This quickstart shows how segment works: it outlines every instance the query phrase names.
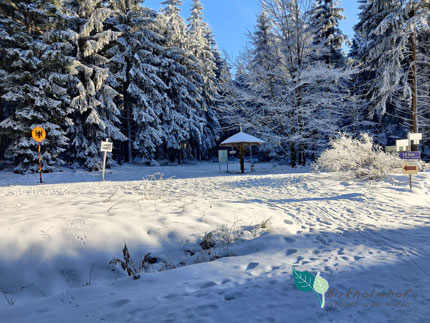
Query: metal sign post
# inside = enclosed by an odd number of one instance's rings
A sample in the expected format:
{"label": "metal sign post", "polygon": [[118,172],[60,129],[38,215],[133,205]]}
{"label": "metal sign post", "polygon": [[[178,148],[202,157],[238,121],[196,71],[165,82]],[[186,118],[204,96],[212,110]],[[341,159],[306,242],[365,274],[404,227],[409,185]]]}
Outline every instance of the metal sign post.
{"label": "metal sign post", "polygon": [[38,143],[38,154],[39,166],[40,182],[41,184],[42,182],[42,172],[41,157],[41,145],[42,144]]}
{"label": "metal sign post", "polygon": [[107,152],[112,152],[113,147],[113,143],[111,141],[110,143],[107,137],[105,142],[102,141],[101,143],[101,147],[100,151],[104,152],[103,162],[102,177],[102,181],[104,181],[105,169],[106,162]]}
{"label": "metal sign post", "polygon": [[[399,157],[403,160],[421,160],[421,155],[418,150],[418,146],[422,137],[422,133],[408,133],[408,139],[396,140],[396,148],[399,153]],[[409,165],[408,162],[402,162],[402,174],[409,174],[409,186],[412,191],[412,175],[417,174],[418,172],[418,165]]]}
{"label": "metal sign post", "polygon": [[412,175],[417,174],[418,172],[418,166],[414,165],[409,165],[408,162],[403,162],[402,165],[402,174],[408,174],[409,176],[409,180],[410,188],[412,191]]}
{"label": "metal sign post", "polygon": [[45,130],[41,127],[34,127],[32,131],[32,137],[38,144],[38,155],[39,167],[40,183],[42,183],[42,172],[41,153],[41,142],[46,138],[46,134]]}

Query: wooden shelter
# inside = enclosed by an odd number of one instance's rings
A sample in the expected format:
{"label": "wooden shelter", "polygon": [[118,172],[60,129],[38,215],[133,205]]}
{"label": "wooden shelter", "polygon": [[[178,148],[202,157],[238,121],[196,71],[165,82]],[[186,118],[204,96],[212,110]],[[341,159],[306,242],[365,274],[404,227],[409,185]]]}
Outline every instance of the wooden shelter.
{"label": "wooden shelter", "polygon": [[240,132],[228,138],[222,142],[221,141],[220,147],[231,146],[239,150],[239,154],[240,162],[241,173],[244,173],[244,158],[246,151],[247,148],[254,145],[259,145],[264,143],[265,142],[255,137],[245,133],[241,130]]}

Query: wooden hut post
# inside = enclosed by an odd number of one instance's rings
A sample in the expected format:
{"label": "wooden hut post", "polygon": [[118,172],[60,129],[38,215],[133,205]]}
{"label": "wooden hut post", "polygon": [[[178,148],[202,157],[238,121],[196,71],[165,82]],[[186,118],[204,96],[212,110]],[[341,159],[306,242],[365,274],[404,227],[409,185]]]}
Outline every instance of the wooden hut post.
{"label": "wooden hut post", "polygon": [[242,143],[239,144],[240,158],[240,164],[241,172],[243,175],[244,171],[244,158],[246,150],[246,148],[244,144]]}

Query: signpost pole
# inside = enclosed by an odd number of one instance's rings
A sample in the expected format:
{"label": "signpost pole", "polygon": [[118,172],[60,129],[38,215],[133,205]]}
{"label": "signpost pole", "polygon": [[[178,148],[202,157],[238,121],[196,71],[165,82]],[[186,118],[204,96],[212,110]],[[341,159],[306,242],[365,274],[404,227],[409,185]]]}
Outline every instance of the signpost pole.
{"label": "signpost pole", "polygon": [[[105,172],[105,168],[107,153],[107,151],[104,151],[103,164],[102,177],[102,181],[104,181]],[[107,142],[110,140],[106,139],[106,143]]]}
{"label": "signpost pole", "polygon": [[410,173],[409,178],[410,186],[410,190],[412,190],[412,176]]}
{"label": "signpost pole", "polygon": [[42,144],[38,143],[38,152],[39,166],[40,182],[41,184],[42,182],[42,172],[41,157],[41,145]]}
{"label": "signpost pole", "polygon": [[104,181],[105,171],[107,154],[108,152],[112,152],[113,147],[113,143],[109,142],[109,140],[110,139],[106,138],[106,141],[102,141],[100,150],[103,152],[104,152],[102,170],[102,181]]}
{"label": "signpost pole", "polygon": [[102,177],[102,181],[104,181],[105,169],[106,159],[107,155],[107,151],[104,151],[103,164]]}
{"label": "signpost pole", "polygon": [[40,183],[42,183],[42,172],[41,153],[41,143],[46,137],[46,131],[41,127],[37,126],[32,129],[32,137],[38,144],[38,154],[39,168],[38,170],[40,179]]}

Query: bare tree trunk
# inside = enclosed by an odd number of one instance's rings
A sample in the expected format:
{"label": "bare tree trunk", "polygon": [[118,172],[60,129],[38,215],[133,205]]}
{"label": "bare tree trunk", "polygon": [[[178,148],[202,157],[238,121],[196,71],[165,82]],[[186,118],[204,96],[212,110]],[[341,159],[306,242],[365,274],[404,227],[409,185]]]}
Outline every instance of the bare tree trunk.
{"label": "bare tree trunk", "polygon": [[[413,23],[411,33],[409,37],[410,48],[411,52],[410,69],[411,67],[409,78],[409,82],[411,89],[412,94],[411,101],[410,111],[411,115],[411,132],[418,133],[418,126],[417,103],[417,66],[416,62],[417,58],[417,53],[416,32],[415,23]],[[415,15],[415,9],[412,7],[408,17],[413,18]],[[411,147],[412,152],[418,150],[417,144]],[[410,5],[413,6],[413,4]]]}
{"label": "bare tree trunk", "polygon": [[291,167],[294,168],[297,166],[296,156],[296,152],[295,145],[294,143],[290,143],[290,153]]}

